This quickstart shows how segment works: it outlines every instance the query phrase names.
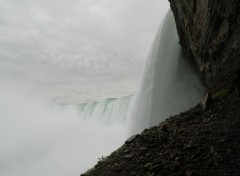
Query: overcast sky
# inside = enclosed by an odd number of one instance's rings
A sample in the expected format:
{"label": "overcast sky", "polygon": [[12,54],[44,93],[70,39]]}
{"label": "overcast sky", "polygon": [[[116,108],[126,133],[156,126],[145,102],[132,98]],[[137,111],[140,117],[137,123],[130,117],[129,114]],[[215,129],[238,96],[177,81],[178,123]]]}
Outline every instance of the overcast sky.
{"label": "overcast sky", "polygon": [[148,53],[162,18],[168,9],[169,5],[167,0],[0,0],[0,78],[1,84],[6,84],[6,82],[13,82],[22,85],[34,85],[45,92],[49,96],[56,98],[59,101],[90,101],[107,97],[115,97],[127,95],[133,93],[136,89],[140,73],[144,60]]}

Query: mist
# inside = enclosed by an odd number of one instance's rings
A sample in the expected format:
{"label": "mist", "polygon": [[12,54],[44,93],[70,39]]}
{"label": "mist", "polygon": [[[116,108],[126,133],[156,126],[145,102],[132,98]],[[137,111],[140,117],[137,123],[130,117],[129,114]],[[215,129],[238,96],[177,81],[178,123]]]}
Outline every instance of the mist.
{"label": "mist", "polygon": [[[172,15],[170,21],[166,20],[160,29],[148,58],[146,56],[163,15],[169,8],[169,1],[150,0],[125,0],[121,1],[111,0],[77,0],[61,1],[31,0],[16,1],[2,0],[0,4],[0,29],[1,33],[0,42],[0,123],[0,175],[13,176],[76,176],[93,167],[100,158],[107,156],[122,145],[129,135],[139,132],[162,121],[166,118],[187,109],[198,102],[204,89],[196,75],[184,61],[181,57],[180,48]],[[136,92],[141,68],[144,59],[147,61],[137,93]],[[107,99],[97,103],[102,99]],[[133,111],[129,115],[129,110]]]}
{"label": "mist", "polygon": [[68,106],[58,105],[54,103],[49,99],[38,95],[35,90],[28,89],[11,84],[5,84],[5,86],[1,86],[0,91],[0,153],[0,175],[13,176],[19,175],[30,176],[38,176],[42,175],[49,176],[57,175],[62,176],[71,175],[76,176],[90,168],[97,163],[98,159],[109,154],[124,143],[126,127],[121,123],[111,123],[111,125],[107,125],[93,119],[84,119],[80,117],[78,109],[74,106]]}

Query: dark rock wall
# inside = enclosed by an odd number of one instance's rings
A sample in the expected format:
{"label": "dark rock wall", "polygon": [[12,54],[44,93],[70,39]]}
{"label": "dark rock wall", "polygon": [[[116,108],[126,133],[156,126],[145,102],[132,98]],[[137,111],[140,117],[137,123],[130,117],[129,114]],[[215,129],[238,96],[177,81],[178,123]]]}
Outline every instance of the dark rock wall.
{"label": "dark rock wall", "polygon": [[239,80],[240,60],[240,0],[169,0],[172,10],[174,14],[181,45],[183,49],[185,56],[190,62],[194,63],[202,74],[207,87],[211,90],[215,90],[227,86],[235,89],[239,86],[240,78]]}

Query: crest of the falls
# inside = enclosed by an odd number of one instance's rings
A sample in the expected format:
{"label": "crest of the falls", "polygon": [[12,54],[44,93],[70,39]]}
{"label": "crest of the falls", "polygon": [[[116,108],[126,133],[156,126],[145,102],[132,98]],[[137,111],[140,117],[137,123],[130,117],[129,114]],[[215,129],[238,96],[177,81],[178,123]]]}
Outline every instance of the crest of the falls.
{"label": "crest of the falls", "polygon": [[151,126],[156,125],[171,115],[174,115],[188,109],[189,108],[199,101],[204,89],[193,70],[185,63],[184,59],[182,59],[180,47],[174,19],[172,12],[169,10],[160,27],[150,54],[146,62],[138,92],[133,103],[129,119],[129,126],[130,134],[141,132],[142,130]]}
{"label": "crest of the falls", "polygon": [[125,123],[126,121],[127,116],[130,102],[131,102],[132,96],[125,96],[127,97],[117,98],[110,98],[97,102],[84,103],[77,105],[78,109],[80,113],[80,117],[86,119],[93,119],[101,121],[107,123],[116,122]]}

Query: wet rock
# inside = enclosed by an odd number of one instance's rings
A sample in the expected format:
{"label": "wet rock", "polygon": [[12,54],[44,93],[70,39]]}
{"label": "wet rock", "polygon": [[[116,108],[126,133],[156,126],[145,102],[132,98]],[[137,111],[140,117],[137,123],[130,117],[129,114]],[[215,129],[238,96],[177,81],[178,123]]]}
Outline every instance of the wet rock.
{"label": "wet rock", "polygon": [[164,164],[160,163],[162,164],[155,165],[151,167],[150,166],[150,170],[153,170],[161,168],[161,166]]}
{"label": "wet rock", "polygon": [[209,110],[211,106],[212,105],[214,100],[211,94],[210,93],[206,93],[203,98],[201,104],[202,110],[205,111]]}
{"label": "wet rock", "polygon": [[175,161],[179,161],[180,159],[180,157],[175,157]]}
{"label": "wet rock", "polygon": [[149,172],[148,171],[147,176],[154,176],[156,174],[153,172]]}
{"label": "wet rock", "polygon": [[192,142],[190,142],[183,148],[186,150],[191,151],[189,150],[194,150],[197,146],[192,144]]}
{"label": "wet rock", "polygon": [[148,157],[153,154],[150,153],[148,153],[147,152],[146,157]]}
{"label": "wet rock", "polygon": [[143,151],[146,150],[148,149],[145,147],[142,147],[139,149]]}
{"label": "wet rock", "polygon": [[186,171],[186,176],[192,176],[193,174],[193,170],[189,169]]}
{"label": "wet rock", "polygon": [[153,163],[146,163],[148,164],[144,165],[144,168],[148,168],[153,165],[151,164]]}
{"label": "wet rock", "polygon": [[135,140],[139,135],[140,134],[137,134],[132,136],[124,142],[126,143],[124,144],[129,144]]}
{"label": "wet rock", "polygon": [[212,145],[210,148],[210,153],[213,154],[214,152],[214,147]]}
{"label": "wet rock", "polygon": [[222,142],[226,141],[226,139],[222,139],[217,141],[218,143],[222,143]]}
{"label": "wet rock", "polygon": [[135,155],[133,154],[128,154],[123,156],[125,157],[123,158],[130,159]]}
{"label": "wet rock", "polygon": [[161,130],[163,132],[167,133],[168,131],[168,126],[164,123],[160,124],[159,128],[160,126],[159,130]]}

